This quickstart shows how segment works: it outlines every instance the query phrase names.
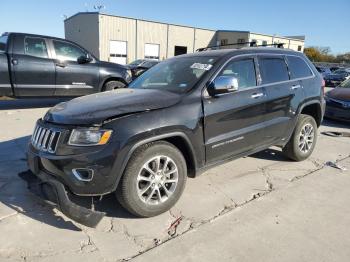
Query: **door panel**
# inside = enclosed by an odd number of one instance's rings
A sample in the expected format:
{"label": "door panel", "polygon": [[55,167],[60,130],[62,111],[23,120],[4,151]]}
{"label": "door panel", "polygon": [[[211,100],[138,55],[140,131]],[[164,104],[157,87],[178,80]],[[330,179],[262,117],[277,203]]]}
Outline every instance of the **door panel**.
{"label": "door panel", "polygon": [[263,122],[263,118],[266,108],[266,97],[264,87],[257,87],[256,60],[254,56],[246,56],[238,58],[234,58],[226,64],[217,77],[221,77],[232,78],[233,82],[238,84],[238,90],[232,93],[228,93],[214,97],[208,97],[203,100],[205,123],[205,141],[207,162],[211,162],[243,153],[260,146],[265,143],[262,139],[264,126]]}
{"label": "door panel", "polygon": [[45,39],[34,37],[26,37],[23,39],[24,43],[24,49],[23,54],[18,53],[12,54],[10,61],[12,69],[14,73],[14,83],[16,95],[21,96],[51,96],[54,94],[55,86],[55,66],[53,60],[49,57]]}
{"label": "door panel", "polygon": [[[284,56],[275,56],[271,57],[265,56],[259,56],[259,67],[261,74],[262,82],[267,84],[265,86],[267,96],[266,113],[264,120],[266,126],[264,135],[264,139],[269,143],[273,143],[279,141],[288,137],[291,132],[290,128],[295,120],[295,115],[299,104],[303,96],[303,89],[302,82],[298,80],[289,80],[290,77],[286,61]],[[261,59],[273,59],[274,61],[270,60],[269,63],[263,63]]]}
{"label": "door panel", "polygon": [[79,57],[89,55],[84,50],[73,44],[63,41],[53,39],[52,44],[55,56],[56,80],[56,87],[55,96],[74,96],[90,94],[99,91],[99,65],[93,61],[81,64],[77,62]]}
{"label": "door panel", "polygon": [[266,95],[254,99],[252,96],[266,93],[262,87],[239,91],[235,93],[224,95],[217,98],[209,98],[204,100],[205,128],[205,141],[207,160],[209,162],[216,161],[230,156],[239,154],[260,146],[265,143],[262,139],[264,127],[263,120],[263,115],[266,108]]}

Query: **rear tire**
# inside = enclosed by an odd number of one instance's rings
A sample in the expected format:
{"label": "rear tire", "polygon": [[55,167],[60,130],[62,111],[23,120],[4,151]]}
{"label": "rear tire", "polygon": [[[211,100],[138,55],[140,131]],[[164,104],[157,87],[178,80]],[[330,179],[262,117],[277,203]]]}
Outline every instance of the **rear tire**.
{"label": "rear tire", "polygon": [[150,217],[158,215],[167,211],[176,203],[182,194],[186,183],[187,175],[187,171],[186,162],[181,152],[173,145],[164,141],[160,141],[144,145],[137,149],[129,161],[116,192],[117,198],[120,204],[131,213],[139,217]]}
{"label": "rear tire", "polygon": [[126,86],[123,82],[119,81],[110,81],[106,83],[105,83],[102,89],[102,91],[110,91],[115,89],[124,88]]}
{"label": "rear tire", "polygon": [[312,153],[316,144],[317,140],[317,126],[316,122],[314,118],[308,115],[301,114],[299,118],[296,126],[292,135],[290,139],[286,145],[283,149],[284,155],[289,158],[296,161],[302,161],[308,158]]}

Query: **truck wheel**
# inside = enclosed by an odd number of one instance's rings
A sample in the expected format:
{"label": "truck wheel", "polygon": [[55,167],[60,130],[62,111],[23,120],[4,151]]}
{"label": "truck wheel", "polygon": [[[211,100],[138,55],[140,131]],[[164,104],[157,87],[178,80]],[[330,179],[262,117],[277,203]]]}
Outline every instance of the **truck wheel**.
{"label": "truck wheel", "polygon": [[314,118],[308,115],[301,114],[299,118],[296,126],[292,136],[287,144],[283,149],[283,153],[289,158],[296,161],[302,161],[308,158],[312,153],[316,144],[317,140],[317,125]]}
{"label": "truck wheel", "polygon": [[117,81],[110,81],[106,83],[105,83],[102,89],[102,91],[110,91],[115,89],[124,88],[126,86],[123,82]]}
{"label": "truck wheel", "polygon": [[131,213],[139,217],[150,217],[158,215],[169,210],[177,201],[180,197],[185,187],[187,176],[187,169],[186,162],[181,152],[174,146],[167,142],[161,141],[147,144],[137,149],[129,161],[121,181],[116,192],[117,198],[120,204]]}

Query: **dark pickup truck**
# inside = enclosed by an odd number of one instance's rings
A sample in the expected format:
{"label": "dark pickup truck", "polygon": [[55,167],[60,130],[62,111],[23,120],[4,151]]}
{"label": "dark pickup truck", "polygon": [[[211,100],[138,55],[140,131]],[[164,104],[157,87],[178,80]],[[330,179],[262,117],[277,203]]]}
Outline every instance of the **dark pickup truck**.
{"label": "dark pickup truck", "polygon": [[131,71],[127,68],[121,65],[110,63],[100,61],[83,48],[73,42],[57,38],[38,35],[19,33],[5,33],[0,38],[0,96],[22,97],[55,96],[79,96],[124,87],[132,80]]}

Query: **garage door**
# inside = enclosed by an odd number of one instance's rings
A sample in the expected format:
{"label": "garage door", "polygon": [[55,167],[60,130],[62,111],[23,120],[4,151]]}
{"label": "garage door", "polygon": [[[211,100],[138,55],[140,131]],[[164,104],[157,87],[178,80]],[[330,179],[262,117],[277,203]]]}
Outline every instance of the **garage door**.
{"label": "garage door", "polygon": [[123,65],[127,64],[127,42],[125,41],[110,41],[110,57],[109,61],[114,63],[123,64]]}
{"label": "garage door", "polygon": [[159,60],[159,51],[160,47],[159,44],[145,44],[145,56],[144,54],[145,59],[150,59]]}

